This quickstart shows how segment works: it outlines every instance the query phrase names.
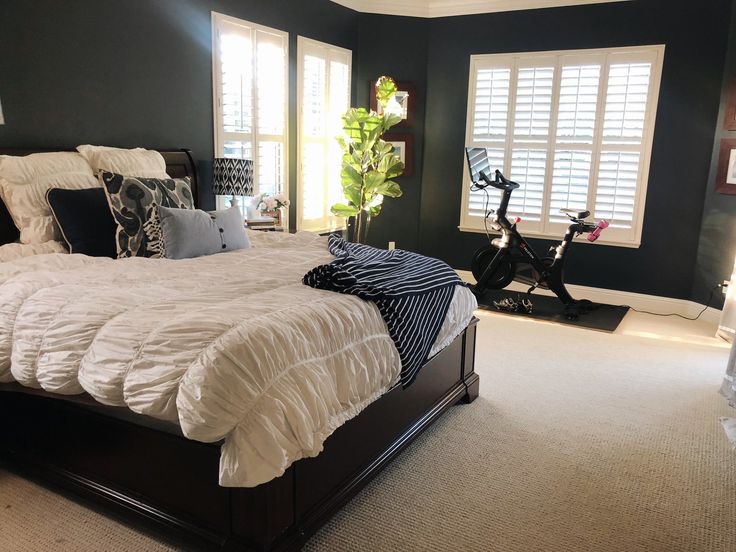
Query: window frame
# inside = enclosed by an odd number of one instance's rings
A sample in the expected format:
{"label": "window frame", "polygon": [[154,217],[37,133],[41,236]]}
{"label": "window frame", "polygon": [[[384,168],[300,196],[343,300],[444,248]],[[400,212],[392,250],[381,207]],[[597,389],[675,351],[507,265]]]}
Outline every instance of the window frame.
{"label": "window frame", "polygon": [[[250,29],[253,48],[252,64],[253,74],[251,93],[253,97],[251,123],[252,130],[249,137],[253,154],[254,172],[254,196],[258,196],[260,192],[259,142],[264,141],[282,141],[283,149],[281,162],[283,179],[283,187],[280,192],[289,198],[290,184],[289,157],[289,33],[284,31],[213,11],[211,15],[212,47],[213,124],[214,136],[214,157],[223,157],[225,142],[229,140],[243,141],[243,136],[236,138],[228,138],[222,123],[222,74],[220,53],[220,31],[224,25],[233,25]],[[257,55],[255,51],[258,42],[254,39],[258,31],[280,37],[283,43],[284,59],[283,135],[260,133],[258,129]],[[217,196],[217,207],[222,208],[222,196]],[[281,224],[288,230],[288,215]]]}
{"label": "window frame", "polygon": [[[334,60],[328,56],[331,51],[341,55],[346,55],[348,60],[347,104],[349,108],[352,101],[352,90],[353,54],[351,50],[298,35],[297,40],[297,69],[296,73],[297,87],[297,188],[296,206],[297,210],[296,217],[297,230],[306,230],[318,233],[324,233],[343,229],[345,225],[343,218],[329,215],[319,221],[319,225],[307,225],[303,215],[304,197],[307,192],[303,179],[303,151],[304,139],[302,130],[303,122],[304,56],[311,50],[329,54],[325,58],[329,68],[329,62]],[[325,88],[328,93],[330,88],[329,72],[327,72]],[[336,140],[337,136],[325,139]],[[329,198],[328,189],[325,197]]]}
{"label": "window frame", "polygon": [[[514,136],[516,94],[519,69],[541,60],[554,59],[554,72],[548,136],[546,143],[528,144],[530,148],[546,149],[547,153],[541,218],[539,222],[522,222],[522,232],[528,236],[556,240],[561,238],[567,225],[550,221],[550,207],[555,151],[567,147],[573,149],[584,145],[561,141],[557,134],[558,116],[562,68],[571,64],[601,62],[594,130],[591,144],[585,144],[583,149],[592,152],[587,195],[588,208],[594,211],[601,154],[607,151],[635,151],[640,154],[634,210],[630,229],[609,228],[596,243],[635,248],[640,247],[642,233],[656,116],[660,90],[665,44],[643,46],[494,54],[479,54],[470,56],[470,66],[465,141],[467,147],[490,147],[488,142],[474,141],[474,125],[478,69],[511,69],[505,141],[498,146],[504,150],[504,173],[509,175],[514,147],[525,143]],[[612,62],[651,62],[650,81],[641,144],[636,146],[619,144],[613,145],[602,145],[609,72]],[[470,179],[467,163],[463,162],[463,183],[459,230],[467,232],[486,233],[482,217],[469,215]]]}

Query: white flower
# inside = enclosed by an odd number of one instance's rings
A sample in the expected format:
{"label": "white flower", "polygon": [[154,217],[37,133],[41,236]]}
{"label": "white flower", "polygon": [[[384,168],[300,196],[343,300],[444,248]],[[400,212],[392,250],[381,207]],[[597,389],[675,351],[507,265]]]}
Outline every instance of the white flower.
{"label": "white flower", "polygon": [[273,210],[277,208],[278,204],[275,198],[271,197],[265,197],[263,201],[266,207],[266,210]]}
{"label": "white flower", "polygon": [[287,200],[284,194],[280,193],[274,196],[274,198],[278,201],[282,203],[284,203],[289,200]]}

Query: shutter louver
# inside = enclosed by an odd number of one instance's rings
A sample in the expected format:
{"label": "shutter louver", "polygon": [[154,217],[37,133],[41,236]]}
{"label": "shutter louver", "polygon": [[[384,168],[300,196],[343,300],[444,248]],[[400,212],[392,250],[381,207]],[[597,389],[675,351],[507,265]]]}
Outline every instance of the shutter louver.
{"label": "shutter louver", "polygon": [[600,75],[600,65],[589,65],[587,66],[564,66],[562,69],[557,129],[558,142],[565,143],[579,143],[592,144],[594,136]]}
{"label": "shutter louver", "polygon": [[325,179],[325,161],[326,153],[324,144],[320,142],[304,143],[301,163],[302,169],[302,189],[309,192],[301,194],[302,200],[302,218],[306,221],[321,220],[324,216],[325,192],[323,183]]}
{"label": "shutter louver", "polygon": [[336,139],[342,132],[342,116],[350,106],[351,52],[322,43],[299,37],[298,46],[300,61],[298,71],[299,84],[298,93],[300,117],[300,127],[299,176],[298,229],[319,232],[332,230],[345,221],[331,215],[331,205],[345,201],[342,191],[341,173],[342,151]]}
{"label": "shutter louver", "polygon": [[511,70],[506,68],[478,71],[476,78],[475,103],[475,111],[473,121],[473,133],[475,141],[504,141],[507,127]]}
{"label": "shutter louver", "polygon": [[514,138],[523,138],[527,141],[537,141],[546,142],[549,131],[554,71],[554,67],[519,68],[517,84],[514,133]]}
{"label": "shutter louver", "polygon": [[638,177],[640,156],[638,152],[604,152],[601,156],[595,206],[595,216],[608,220],[613,227],[624,228],[632,228]]}
{"label": "shutter louver", "polygon": [[226,132],[250,134],[252,130],[252,45],[250,37],[242,35],[237,29],[232,29],[228,26],[222,32],[220,42],[221,78],[222,93],[221,102],[222,126]]}
{"label": "shutter louver", "polygon": [[330,89],[329,93],[330,119],[331,126],[328,137],[329,143],[328,165],[331,169],[328,178],[328,216],[330,215],[329,208],[336,203],[345,201],[342,189],[341,170],[343,151],[335,138],[342,133],[342,115],[349,109],[350,69],[348,64],[336,61],[330,61]]}
{"label": "shutter louver", "polygon": [[284,68],[285,61],[285,54],[280,37],[257,30],[257,70],[258,78],[256,84],[256,88],[258,96],[258,133],[265,135],[283,135],[285,124],[284,109],[286,88]]}
{"label": "shutter louver", "polygon": [[521,184],[520,188],[513,193],[509,205],[509,213],[521,217],[525,220],[538,221],[541,217],[543,202],[545,175],[547,151],[534,149],[515,150],[512,151],[511,170],[511,179]]}
{"label": "shutter louver", "polygon": [[610,67],[603,128],[603,144],[640,144],[643,137],[643,132],[648,96],[651,68],[651,63],[628,63],[624,64],[614,64]]}
{"label": "shutter louver", "polygon": [[566,151],[562,150],[555,153],[550,202],[550,222],[568,222],[567,217],[559,213],[559,209],[570,208],[582,210],[587,209],[587,201],[592,155],[590,151]]}

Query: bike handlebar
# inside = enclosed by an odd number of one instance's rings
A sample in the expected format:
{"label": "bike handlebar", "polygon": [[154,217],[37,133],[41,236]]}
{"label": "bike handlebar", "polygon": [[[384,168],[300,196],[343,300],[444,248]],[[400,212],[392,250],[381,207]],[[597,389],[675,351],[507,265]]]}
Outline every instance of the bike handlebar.
{"label": "bike handlebar", "polygon": [[517,183],[509,180],[505,178],[501,172],[497,169],[495,172],[494,179],[492,180],[486,175],[484,171],[480,171],[480,177],[489,185],[500,190],[507,191],[512,191],[519,188],[521,186]]}

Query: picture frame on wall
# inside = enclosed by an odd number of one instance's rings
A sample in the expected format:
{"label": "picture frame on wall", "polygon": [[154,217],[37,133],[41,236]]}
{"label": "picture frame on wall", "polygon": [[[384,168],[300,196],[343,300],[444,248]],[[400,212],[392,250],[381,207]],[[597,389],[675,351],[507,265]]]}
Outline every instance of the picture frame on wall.
{"label": "picture frame on wall", "polygon": [[[396,81],[397,89],[396,98],[402,108],[402,121],[396,125],[396,127],[409,128],[414,126],[416,106],[416,87],[413,83]],[[382,107],[378,104],[375,92],[375,81],[371,81],[370,88],[370,108],[380,115],[382,112]]]}
{"label": "picture frame on wall", "polygon": [[402,176],[412,176],[413,172],[413,160],[414,138],[412,134],[406,133],[388,133],[383,136],[383,140],[393,145],[394,147],[394,151],[399,157],[404,164],[405,167]]}
{"label": "picture frame on wall", "polygon": [[731,195],[736,195],[736,139],[721,139],[716,180],[716,192]]}
{"label": "picture frame on wall", "polygon": [[732,79],[727,90],[726,109],[726,113],[724,123],[724,129],[730,131],[736,131],[736,79]]}

